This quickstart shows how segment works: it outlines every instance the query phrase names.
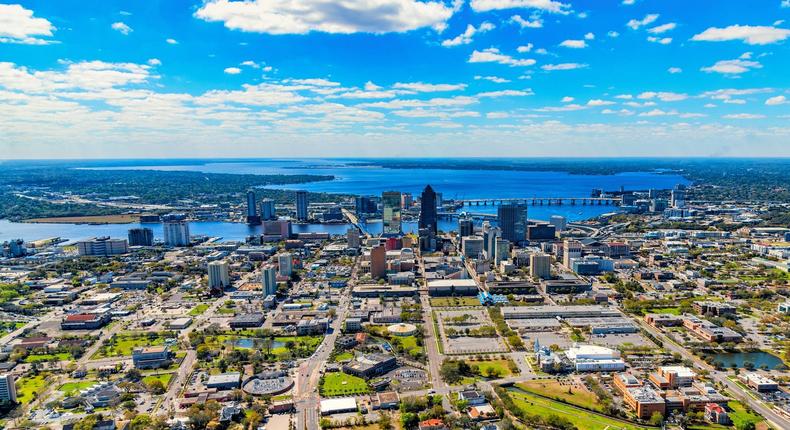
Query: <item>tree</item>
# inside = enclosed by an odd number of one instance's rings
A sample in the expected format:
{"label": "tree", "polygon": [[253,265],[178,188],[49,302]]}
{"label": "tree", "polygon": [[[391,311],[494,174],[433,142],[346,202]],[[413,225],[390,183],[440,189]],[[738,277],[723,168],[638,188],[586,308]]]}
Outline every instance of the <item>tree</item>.
{"label": "tree", "polygon": [[664,419],[663,415],[660,412],[656,411],[651,416],[649,420],[650,424],[654,426],[660,426]]}
{"label": "tree", "polygon": [[163,394],[165,391],[165,387],[162,381],[158,379],[154,379],[147,384],[147,387],[150,392],[154,394]]}
{"label": "tree", "polygon": [[254,410],[248,411],[245,419],[246,423],[249,427],[250,430],[256,429],[262,420],[262,416],[258,412]]}
{"label": "tree", "polygon": [[388,414],[382,413],[378,425],[379,423],[379,429],[382,430],[392,430],[393,426],[392,425],[390,416]]}
{"label": "tree", "polygon": [[141,372],[137,369],[135,368],[131,368],[130,370],[126,372],[126,378],[130,380],[131,381],[135,382],[139,381],[142,377],[142,376]]}

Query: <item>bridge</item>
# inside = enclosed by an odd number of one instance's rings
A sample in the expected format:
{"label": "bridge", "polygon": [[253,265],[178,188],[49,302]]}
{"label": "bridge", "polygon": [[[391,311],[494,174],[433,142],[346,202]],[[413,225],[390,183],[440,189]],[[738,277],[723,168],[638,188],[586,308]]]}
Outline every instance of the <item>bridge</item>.
{"label": "bridge", "polygon": [[[485,213],[477,213],[463,212],[467,215],[475,219],[479,219],[493,221],[497,221],[497,214]],[[451,220],[459,217],[462,212],[437,212],[437,217],[441,219],[447,219]]]}
{"label": "bridge", "polygon": [[586,205],[620,205],[622,201],[620,197],[534,197],[530,198],[512,198],[480,199],[461,199],[459,200],[454,200],[467,206],[494,206],[508,204],[519,204],[531,206],[539,206]]}

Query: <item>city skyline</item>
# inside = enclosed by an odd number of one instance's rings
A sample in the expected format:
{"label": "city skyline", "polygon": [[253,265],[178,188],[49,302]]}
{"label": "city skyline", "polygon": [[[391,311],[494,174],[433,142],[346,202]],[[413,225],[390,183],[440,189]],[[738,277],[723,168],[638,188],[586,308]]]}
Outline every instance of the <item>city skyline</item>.
{"label": "city skyline", "polygon": [[240,2],[214,0],[187,4],[107,2],[87,2],[75,7],[64,2],[15,1],[0,3],[0,148],[3,158],[290,157],[495,157],[503,155],[525,157],[687,157],[790,156],[788,87],[785,77],[790,70],[788,51],[790,1],[774,0],[757,5],[700,1],[691,6],[644,1],[473,0],[452,2],[403,0],[347,1],[340,7],[332,2]]}

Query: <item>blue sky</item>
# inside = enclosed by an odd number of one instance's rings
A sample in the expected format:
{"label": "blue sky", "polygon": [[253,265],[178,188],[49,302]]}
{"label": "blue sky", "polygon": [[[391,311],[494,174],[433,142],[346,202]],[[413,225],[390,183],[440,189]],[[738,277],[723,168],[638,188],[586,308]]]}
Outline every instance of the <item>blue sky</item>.
{"label": "blue sky", "polygon": [[0,146],[1,158],[274,156],[790,156],[790,0],[741,1],[557,0],[347,0],[147,1],[38,1],[0,4]]}

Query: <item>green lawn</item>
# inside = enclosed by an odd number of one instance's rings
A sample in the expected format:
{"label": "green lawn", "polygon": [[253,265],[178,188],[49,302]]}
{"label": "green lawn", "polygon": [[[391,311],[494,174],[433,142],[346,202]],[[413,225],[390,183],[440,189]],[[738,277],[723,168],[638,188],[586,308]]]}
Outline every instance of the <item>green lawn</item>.
{"label": "green lawn", "polygon": [[145,333],[121,333],[114,336],[110,339],[109,344],[101,347],[91,358],[95,359],[126,356],[131,356],[134,349],[140,347],[163,345],[165,338],[157,334],[157,337],[150,337]]}
{"label": "green lawn", "polygon": [[747,411],[744,405],[738,401],[730,401],[727,405],[730,410],[729,416],[736,428],[741,428],[745,423],[751,422],[755,425],[763,420],[761,417],[753,413]]}
{"label": "green lawn", "polygon": [[507,359],[503,360],[496,360],[474,361],[466,361],[471,366],[477,366],[478,370],[477,374],[484,377],[488,377],[499,378],[511,376],[513,373],[510,368],[510,364],[513,360]]}
{"label": "green lawn", "polygon": [[390,343],[394,346],[398,344],[402,346],[404,350],[409,356],[414,357],[421,356],[424,352],[424,347],[417,345],[417,338],[414,336],[407,336],[403,337],[395,336],[390,337]]}
{"label": "green lawn", "polygon": [[288,337],[276,337],[275,341],[283,344],[283,346],[273,348],[272,353],[279,356],[287,353],[291,350],[285,346],[288,342],[294,342],[294,349],[300,349],[310,353],[308,355],[317,349],[324,337],[320,336],[290,336]]}
{"label": "green lawn", "polygon": [[74,359],[71,354],[67,352],[62,353],[48,354],[31,354],[26,357],[24,361],[25,363],[44,362],[54,359],[57,361],[66,361]]}
{"label": "green lawn", "polygon": [[188,312],[188,315],[192,316],[196,316],[200,315],[206,311],[209,307],[209,304],[199,304],[196,306]]}
{"label": "green lawn", "polygon": [[34,399],[34,393],[39,394],[44,390],[47,385],[46,378],[48,374],[40,374],[33,377],[24,377],[17,381],[16,386],[18,403],[26,404]]}
{"label": "green lawn", "polygon": [[321,396],[336,396],[355,395],[367,393],[369,390],[367,383],[364,379],[351,375],[340,372],[331,372],[325,374],[323,384],[321,387]]}
{"label": "green lawn", "polygon": [[472,306],[481,306],[479,299],[475,297],[440,297],[436,298],[430,298],[431,307],[449,307]]}
{"label": "green lawn", "polygon": [[350,360],[354,358],[354,354],[353,354],[349,352],[344,352],[337,354],[334,359],[335,362],[340,362]]}
{"label": "green lawn", "polygon": [[519,391],[515,391],[511,390],[509,393],[517,407],[528,414],[537,415],[544,417],[555,415],[566,419],[573,423],[580,430],[634,430],[653,429],[653,428],[631,424],[614,419],[588,412],[563,403],[543,398]]}
{"label": "green lawn", "polygon": [[663,308],[652,308],[646,313],[663,314],[680,315],[680,308],[678,307],[665,307]]}
{"label": "green lawn", "polygon": [[90,387],[96,384],[96,381],[79,381],[75,382],[69,382],[65,383],[58,388],[58,390],[64,393],[67,397],[72,395],[77,392]]}
{"label": "green lawn", "polygon": [[146,385],[155,380],[161,381],[164,386],[167,387],[170,381],[174,374],[172,373],[165,373],[161,374],[157,374],[145,376],[141,381]]}
{"label": "green lawn", "polygon": [[532,380],[517,384],[515,385],[522,390],[541,395],[555,399],[561,399],[572,404],[589,409],[601,411],[602,409],[598,399],[596,395],[585,388],[576,388],[566,385],[561,385],[559,381],[554,379],[547,380]]}

